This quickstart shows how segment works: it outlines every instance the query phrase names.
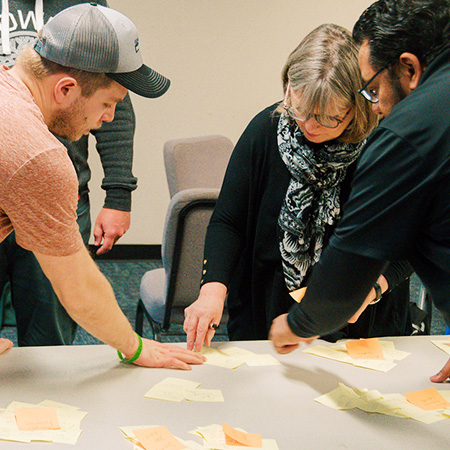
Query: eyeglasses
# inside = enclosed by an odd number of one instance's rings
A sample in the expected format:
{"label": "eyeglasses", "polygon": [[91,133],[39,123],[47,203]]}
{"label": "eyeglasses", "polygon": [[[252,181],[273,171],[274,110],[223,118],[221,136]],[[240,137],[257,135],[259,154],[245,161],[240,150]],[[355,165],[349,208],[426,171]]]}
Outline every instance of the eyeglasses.
{"label": "eyeglasses", "polygon": [[346,118],[350,112],[350,110],[346,113],[344,117],[340,119],[330,116],[325,116],[314,114],[299,114],[294,107],[283,105],[283,107],[288,115],[295,120],[302,121],[300,122],[305,122],[312,118],[320,125],[324,127],[333,129],[338,127]]}
{"label": "eyeglasses", "polygon": [[377,103],[379,100],[377,96],[378,94],[377,90],[373,89],[367,89],[368,87],[378,75],[386,69],[388,68],[392,61],[390,61],[390,62],[377,71],[370,79],[369,81],[365,83],[361,89],[357,92],[360,94],[367,100],[372,103]]}
{"label": "eyeglasses", "polygon": [[290,84],[288,84],[285,97],[283,103],[283,107],[287,114],[293,119],[298,121],[305,122],[312,118],[320,125],[327,128],[337,128],[347,117],[351,110],[351,108],[348,110],[344,117],[340,118],[341,119],[332,116],[313,114],[303,114],[299,112],[296,108],[287,104],[287,100],[290,89]]}

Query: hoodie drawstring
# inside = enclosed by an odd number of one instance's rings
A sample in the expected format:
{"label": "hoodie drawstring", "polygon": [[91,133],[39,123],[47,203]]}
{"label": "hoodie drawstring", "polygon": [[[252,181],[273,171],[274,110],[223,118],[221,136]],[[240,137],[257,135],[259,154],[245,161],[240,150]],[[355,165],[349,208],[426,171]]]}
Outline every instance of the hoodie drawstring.
{"label": "hoodie drawstring", "polygon": [[38,32],[43,29],[44,21],[43,4],[43,0],[36,0],[35,5],[36,28]]}
{"label": "hoodie drawstring", "polygon": [[[7,55],[11,54],[10,40],[9,25],[9,0],[2,0],[1,27],[1,38],[2,54]],[[36,31],[40,31],[43,27],[44,23],[43,0],[35,0],[35,15]]]}
{"label": "hoodie drawstring", "polygon": [[9,5],[8,0],[2,0],[1,28],[1,35],[2,53],[6,55],[11,55],[11,50],[9,40]]}

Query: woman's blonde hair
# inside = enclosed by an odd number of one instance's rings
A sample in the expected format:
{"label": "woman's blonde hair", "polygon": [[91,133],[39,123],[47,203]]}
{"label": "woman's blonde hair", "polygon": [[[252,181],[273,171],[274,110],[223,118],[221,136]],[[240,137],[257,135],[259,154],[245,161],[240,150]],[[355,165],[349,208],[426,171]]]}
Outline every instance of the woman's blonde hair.
{"label": "woman's blonde hair", "polygon": [[87,98],[94,94],[99,88],[106,88],[111,84],[113,80],[103,73],[96,73],[84,71],[63,66],[43,58],[31,47],[27,45],[20,53],[17,59],[16,64],[24,67],[32,73],[36,78],[40,79],[59,73],[64,73],[75,79],[81,88],[81,95]]}
{"label": "woman's blonde hair", "polygon": [[[362,141],[378,123],[377,116],[371,111],[371,105],[357,92],[363,84],[358,64],[358,49],[352,38],[351,33],[343,27],[333,24],[323,24],[308,34],[290,55],[282,71],[283,90],[286,94],[287,86],[301,95],[301,112],[307,114],[325,115],[331,109],[354,108],[354,117],[346,129],[338,139],[343,142],[354,143]],[[284,111],[281,103],[276,111]]]}

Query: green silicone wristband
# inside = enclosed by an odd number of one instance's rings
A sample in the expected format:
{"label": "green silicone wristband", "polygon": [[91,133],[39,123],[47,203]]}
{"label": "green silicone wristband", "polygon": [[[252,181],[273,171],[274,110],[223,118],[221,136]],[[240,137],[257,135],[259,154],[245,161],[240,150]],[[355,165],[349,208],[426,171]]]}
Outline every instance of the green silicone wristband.
{"label": "green silicone wristband", "polygon": [[118,355],[121,361],[125,363],[132,363],[136,361],[140,356],[142,352],[143,344],[142,338],[136,333],[137,337],[138,337],[139,343],[138,347],[135,353],[131,358],[127,359],[124,358],[122,354],[118,349],[117,351]]}

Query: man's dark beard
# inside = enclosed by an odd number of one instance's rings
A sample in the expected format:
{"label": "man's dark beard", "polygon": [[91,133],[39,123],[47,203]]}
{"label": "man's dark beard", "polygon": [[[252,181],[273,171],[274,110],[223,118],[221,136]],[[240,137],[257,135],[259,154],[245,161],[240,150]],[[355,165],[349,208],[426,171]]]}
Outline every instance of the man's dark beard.
{"label": "man's dark beard", "polygon": [[[392,88],[393,97],[392,101],[393,101],[394,106],[406,97],[407,97],[407,93],[404,91],[402,87],[398,76],[395,72],[391,71],[389,71],[390,84]],[[379,124],[380,123],[384,120],[385,116],[380,116],[379,120]]]}
{"label": "man's dark beard", "polygon": [[402,100],[407,96],[406,92],[403,89],[400,82],[398,75],[394,73],[390,73],[391,84],[395,97],[394,99],[396,104]]}

